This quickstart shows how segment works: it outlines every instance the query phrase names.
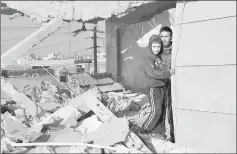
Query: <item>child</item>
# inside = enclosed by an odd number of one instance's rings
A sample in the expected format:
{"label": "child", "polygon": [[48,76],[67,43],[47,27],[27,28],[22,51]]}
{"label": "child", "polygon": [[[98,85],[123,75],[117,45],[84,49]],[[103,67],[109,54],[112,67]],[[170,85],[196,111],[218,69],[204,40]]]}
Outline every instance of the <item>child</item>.
{"label": "child", "polygon": [[164,111],[162,111],[162,107],[164,103],[165,91],[165,85],[168,79],[174,74],[174,70],[173,69],[169,69],[165,64],[164,65],[160,56],[162,54],[163,50],[163,44],[161,38],[157,35],[152,35],[149,40],[149,49],[150,51],[148,56],[144,57],[143,62],[144,73],[146,77],[146,90],[152,110],[150,114],[146,120],[143,124],[143,131],[152,132],[157,125],[158,127],[160,118]]}

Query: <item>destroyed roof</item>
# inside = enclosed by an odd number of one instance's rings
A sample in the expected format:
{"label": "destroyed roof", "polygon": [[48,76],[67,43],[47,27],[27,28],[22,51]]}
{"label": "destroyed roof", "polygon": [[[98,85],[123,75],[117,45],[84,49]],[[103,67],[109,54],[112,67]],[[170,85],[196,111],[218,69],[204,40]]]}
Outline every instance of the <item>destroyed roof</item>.
{"label": "destroyed roof", "polygon": [[96,22],[103,19],[107,19],[111,18],[115,19],[115,20],[126,16],[132,14],[136,16],[135,18],[130,18],[131,23],[147,20],[146,18],[152,18],[154,14],[160,13],[163,11],[176,6],[176,1],[25,1],[22,3],[24,1],[1,1],[7,5],[7,7],[15,9],[36,20],[41,23],[47,22],[49,20],[57,16],[65,20],[70,21]]}

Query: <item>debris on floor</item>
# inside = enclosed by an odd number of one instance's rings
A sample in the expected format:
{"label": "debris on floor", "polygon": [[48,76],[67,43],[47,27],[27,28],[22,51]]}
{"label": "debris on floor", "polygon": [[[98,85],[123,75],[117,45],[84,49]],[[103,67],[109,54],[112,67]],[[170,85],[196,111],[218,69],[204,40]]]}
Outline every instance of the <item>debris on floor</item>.
{"label": "debris on floor", "polygon": [[[39,85],[26,85],[22,91],[15,88],[7,79],[1,80],[1,85],[2,89],[13,101],[5,99],[1,99],[1,144],[3,148],[0,149],[2,153],[6,152],[45,153],[131,153],[151,153],[151,151],[137,133],[141,128],[142,123],[145,121],[151,110],[149,105],[147,96],[143,94],[135,93],[128,91],[120,84],[107,77],[96,79],[84,74],[80,76],[74,75],[70,81],[78,84],[83,82],[87,88],[81,93],[73,97],[69,94],[64,93],[61,88],[46,81],[42,81]],[[76,81],[83,79],[83,81]]]}

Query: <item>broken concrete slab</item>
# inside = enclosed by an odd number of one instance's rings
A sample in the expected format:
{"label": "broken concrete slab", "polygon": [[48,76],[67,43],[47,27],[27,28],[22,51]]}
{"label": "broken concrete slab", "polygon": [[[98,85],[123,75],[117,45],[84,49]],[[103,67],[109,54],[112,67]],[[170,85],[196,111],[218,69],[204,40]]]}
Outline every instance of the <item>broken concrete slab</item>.
{"label": "broken concrete slab", "polygon": [[57,110],[61,107],[62,107],[62,105],[58,103],[50,102],[46,102],[48,103],[43,103],[38,105],[44,110],[48,112],[52,112],[51,113],[56,111]]}
{"label": "broken concrete slab", "polygon": [[75,130],[80,131],[84,131],[82,130],[86,129],[86,133],[90,133],[97,130],[103,123],[100,121],[99,120],[96,115],[91,115],[93,116],[89,117],[86,119],[82,121],[80,121],[75,129]]}
{"label": "broken concrete slab", "polygon": [[25,109],[28,114],[34,117],[36,117],[38,113],[38,111],[37,104],[34,102],[29,98],[25,95],[17,90],[9,81],[4,78],[1,78],[1,90],[5,93],[10,97],[18,104],[23,108]]}
{"label": "broken concrete slab", "polygon": [[29,128],[22,124],[20,123],[22,122],[11,120],[13,119],[7,119],[3,121],[3,127],[5,131],[7,137],[11,137],[10,138],[22,140],[24,142],[32,142],[34,141],[42,135],[41,131],[42,127],[41,126],[37,127],[33,127]]}
{"label": "broken concrete slab", "polygon": [[95,97],[89,93],[87,94],[92,96],[88,98],[86,104],[97,116],[101,121],[106,122],[111,120],[111,119],[116,117],[108,108],[103,105],[103,103],[102,103]]}
{"label": "broken concrete slab", "polygon": [[69,128],[65,127],[64,129],[56,132],[53,132],[49,133],[51,136],[49,140],[46,142],[61,142],[65,143],[65,142],[69,143],[73,143],[78,142],[80,141],[83,135],[84,134],[82,134],[79,132],[75,131],[71,128]]}
{"label": "broken concrete slab", "polygon": [[72,99],[68,102],[68,105],[74,106],[76,108],[80,110],[85,113],[89,112],[92,109],[88,108],[87,104],[86,106],[86,102],[90,99],[91,96],[97,97],[95,98],[101,99],[100,93],[97,87],[93,87],[95,88],[90,89],[84,93]]}
{"label": "broken concrete slab", "polygon": [[17,120],[14,121],[13,119],[10,118],[8,119],[3,120],[4,129],[7,136],[10,135],[14,135],[14,133],[22,131],[24,131],[28,128],[19,121],[15,121]]}
{"label": "broken concrete slab", "polygon": [[75,107],[71,106],[65,106],[61,108],[60,109],[53,113],[53,117],[61,119],[62,119],[64,120],[60,123],[65,124],[69,124],[68,121],[69,120],[72,118],[76,120],[81,117],[81,114]]}
{"label": "broken concrete slab", "polygon": [[97,130],[87,134],[86,135],[84,139],[87,140],[102,136],[99,140],[94,140],[93,144],[97,144],[105,146],[109,146],[119,142],[124,142],[127,135],[129,131],[128,122],[125,118],[114,118],[102,124]]}
{"label": "broken concrete slab", "polygon": [[[104,122],[110,121],[111,119],[116,118],[117,118],[109,109],[102,104],[99,100],[94,97],[91,97],[90,101],[87,102],[88,107],[95,113],[98,118]],[[150,153],[152,152],[148,149],[148,148],[140,139],[140,138],[130,130],[128,134],[124,143],[125,143],[127,147],[132,148],[134,148],[143,152]],[[94,96],[90,94],[91,93],[88,93],[92,96]]]}
{"label": "broken concrete slab", "polygon": [[60,124],[61,124],[65,125],[69,127],[74,126],[77,124],[77,119],[81,117],[81,114],[75,107],[71,106],[64,106],[56,111],[52,114],[47,115],[43,117],[40,119],[41,121],[37,123],[33,124],[36,126],[41,126],[45,124],[48,124],[56,122],[57,120],[61,120]]}

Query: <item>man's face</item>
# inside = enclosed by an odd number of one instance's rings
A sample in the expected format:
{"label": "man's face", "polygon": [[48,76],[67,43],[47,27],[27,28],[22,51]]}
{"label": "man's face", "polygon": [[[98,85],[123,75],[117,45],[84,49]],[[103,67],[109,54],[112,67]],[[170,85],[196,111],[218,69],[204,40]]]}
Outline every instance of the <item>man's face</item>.
{"label": "man's face", "polygon": [[160,36],[163,42],[164,47],[166,47],[170,45],[171,43],[172,38],[171,33],[166,31],[162,31],[160,34]]}
{"label": "man's face", "polygon": [[152,51],[155,55],[159,54],[159,53],[161,50],[161,44],[158,42],[153,42],[152,45]]}

